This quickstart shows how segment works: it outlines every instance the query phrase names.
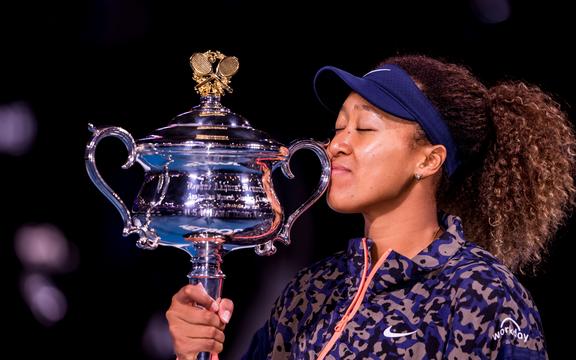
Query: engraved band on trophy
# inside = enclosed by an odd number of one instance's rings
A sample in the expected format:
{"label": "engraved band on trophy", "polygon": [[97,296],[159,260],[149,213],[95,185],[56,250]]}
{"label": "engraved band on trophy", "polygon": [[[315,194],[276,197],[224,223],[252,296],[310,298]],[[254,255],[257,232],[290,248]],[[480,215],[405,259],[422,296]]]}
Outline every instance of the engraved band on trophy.
{"label": "engraved band on trophy", "polygon": [[[239,70],[238,58],[224,55],[216,50],[193,54],[190,59],[197,91],[200,95],[200,104],[173,118],[169,124],[136,141],[129,132],[119,127],[97,128],[89,124],[92,135],[85,152],[86,167],[90,178],[96,186],[118,210],[124,222],[123,237],[136,232],[139,236],[137,243],[140,248],[153,249],[160,245],[177,247],[187,252],[191,258],[192,269],[188,276],[192,284],[201,283],[214,299],[220,297],[224,275],[221,269],[222,256],[231,251],[243,248],[254,248],[257,255],[272,255],[275,251],[274,241],[290,244],[290,231],[294,221],[325,192],[330,178],[330,162],[323,144],[313,140],[299,140],[287,147],[272,139],[265,133],[253,128],[246,119],[223,106],[220,101],[225,92],[232,92],[229,79]],[[130,156],[122,168],[127,169],[137,162],[145,169],[144,182],[130,211],[121,199],[106,183],[98,172],[95,161],[96,148],[100,140],[110,136],[119,138],[128,150]],[[293,178],[289,164],[292,154],[301,149],[311,149],[320,160],[322,170],[319,184],[309,199],[286,218],[274,191],[271,175],[279,166],[286,177]],[[209,354],[201,353],[199,359],[209,358]]]}

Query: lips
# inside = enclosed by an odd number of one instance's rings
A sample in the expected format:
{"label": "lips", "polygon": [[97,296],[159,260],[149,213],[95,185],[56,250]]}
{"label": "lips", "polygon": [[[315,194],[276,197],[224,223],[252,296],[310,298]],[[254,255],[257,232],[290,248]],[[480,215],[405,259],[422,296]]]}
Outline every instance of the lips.
{"label": "lips", "polygon": [[351,173],[351,170],[348,168],[342,165],[334,164],[333,163],[331,168],[333,176],[334,175],[343,174],[347,173]]}

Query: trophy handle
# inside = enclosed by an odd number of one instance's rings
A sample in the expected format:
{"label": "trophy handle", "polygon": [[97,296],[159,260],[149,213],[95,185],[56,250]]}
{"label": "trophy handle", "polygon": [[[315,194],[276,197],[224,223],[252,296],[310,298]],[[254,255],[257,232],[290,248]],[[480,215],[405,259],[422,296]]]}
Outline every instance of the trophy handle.
{"label": "trophy handle", "polygon": [[295,152],[301,149],[310,149],[316,154],[320,161],[322,169],[320,180],[313,194],[299,207],[288,217],[282,229],[274,240],[278,240],[287,245],[290,244],[290,231],[293,224],[298,217],[320,198],[327,188],[329,183],[331,172],[331,164],[324,144],[314,140],[299,140],[290,145],[288,158],[281,165],[283,174],[290,179],[294,178],[289,165],[291,158]]}
{"label": "trophy handle", "polygon": [[104,138],[110,136],[119,138],[124,144],[128,150],[128,159],[122,167],[124,169],[128,169],[134,164],[137,155],[135,141],[129,132],[119,127],[109,127],[98,129],[91,124],[88,124],[90,130],[93,134],[91,139],[86,148],[85,157],[85,162],[87,171],[90,178],[95,185],[101,192],[116,208],[119,212],[124,222],[123,237],[135,232],[142,233],[142,230],[134,226],[130,212],[121,199],[110,187],[103,179],[97,169],[95,161],[95,153],[98,143]]}

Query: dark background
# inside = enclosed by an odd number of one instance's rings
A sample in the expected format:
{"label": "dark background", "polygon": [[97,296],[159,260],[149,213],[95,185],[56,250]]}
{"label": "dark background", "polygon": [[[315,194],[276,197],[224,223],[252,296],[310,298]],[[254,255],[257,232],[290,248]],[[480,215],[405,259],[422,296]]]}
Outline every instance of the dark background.
{"label": "dark background", "polygon": [[[120,216],[91,183],[84,168],[84,150],[89,137],[87,124],[121,126],[140,139],[198,102],[187,59],[194,52],[217,50],[240,59],[240,72],[232,79],[233,94],[224,97],[223,103],[284,144],[298,138],[327,139],[333,120],[315,101],[310,83],[317,68],[330,64],[363,74],[384,57],[400,53],[424,53],[467,64],[488,85],[499,79],[524,79],[550,92],[573,118],[576,101],[572,27],[574,19],[567,2],[553,1],[532,3],[500,0],[405,2],[400,6],[388,2],[362,3],[268,2],[258,6],[239,1],[200,2],[182,1],[95,0],[72,4],[21,1],[0,5],[0,108],[28,108],[35,125],[35,140],[21,153],[0,152],[2,211],[0,227],[0,262],[4,275],[2,299],[2,353],[28,359],[41,358],[75,359],[89,356],[118,359],[171,359],[163,318],[173,293],[187,282],[188,255],[171,247],[148,251],[135,248],[135,237],[122,238]],[[257,327],[265,320],[273,300],[296,270],[344,247],[348,238],[362,234],[360,217],[332,213],[322,199],[295,224],[292,233],[293,245],[280,247],[277,255],[264,259],[247,250],[226,256],[224,295],[234,300],[237,307],[227,330],[226,350],[221,359],[237,359]],[[568,292],[574,272],[570,262],[574,225],[572,219],[559,233],[539,274],[520,277],[539,305],[551,359],[568,352],[573,331],[560,329],[571,324]],[[70,260],[60,267],[33,266],[15,255],[15,240],[23,229],[52,227],[65,239]],[[142,183],[142,169],[120,170],[127,153],[118,140],[104,140],[98,149],[99,171],[129,205]],[[310,154],[298,154],[293,161],[297,178],[291,182],[275,175],[277,192],[287,213],[303,202],[318,178],[318,165]],[[24,296],[26,280],[33,274],[43,276],[66,300],[65,314],[50,322],[34,314]]]}

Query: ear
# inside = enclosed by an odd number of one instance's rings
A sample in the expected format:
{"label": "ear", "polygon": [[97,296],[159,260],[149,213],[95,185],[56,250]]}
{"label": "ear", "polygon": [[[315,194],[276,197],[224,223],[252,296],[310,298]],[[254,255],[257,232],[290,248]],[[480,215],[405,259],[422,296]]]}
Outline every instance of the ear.
{"label": "ear", "polygon": [[423,178],[434,175],[437,173],[441,173],[443,164],[446,158],[447,153],[446,148],[442,145],[429,145],[424,147],[424,160],[417,165],[416,173],[421,175]]}

